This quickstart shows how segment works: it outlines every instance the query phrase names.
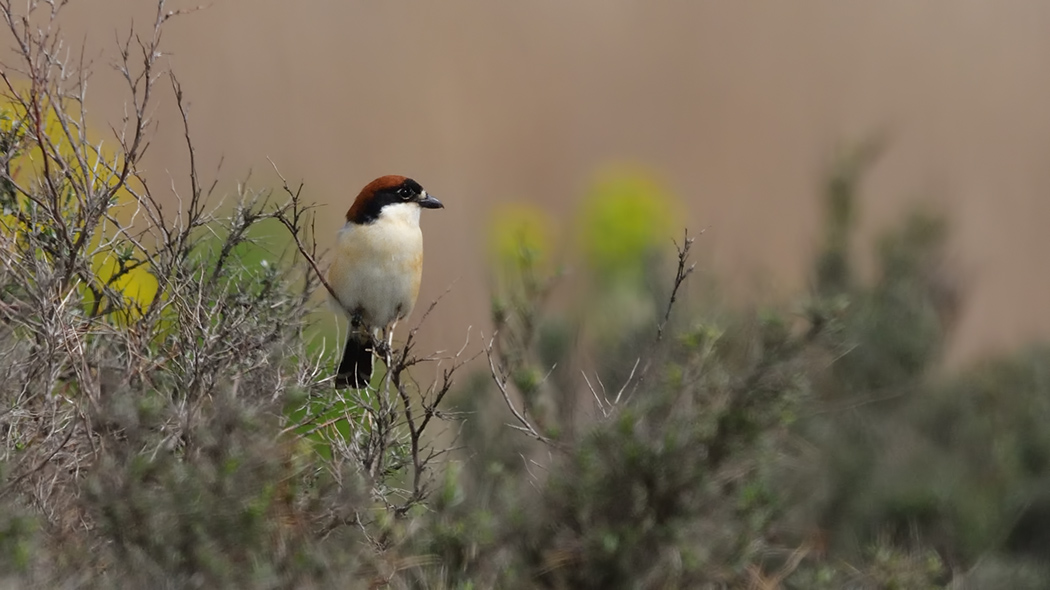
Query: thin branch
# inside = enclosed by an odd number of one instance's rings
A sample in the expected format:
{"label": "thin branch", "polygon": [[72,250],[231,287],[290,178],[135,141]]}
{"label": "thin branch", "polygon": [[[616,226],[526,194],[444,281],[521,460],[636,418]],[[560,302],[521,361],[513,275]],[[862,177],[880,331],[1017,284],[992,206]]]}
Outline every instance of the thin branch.
{"label": "thin branch", "polygon": [[681,245],[675,242],[678,260],[676,273],[672,290],[663,318],[657,329],[656,341],[658,342],[662,340],[665,327],[669,320],[671,312],[676,301],[679,289],[688,276],[694,271],[695,264],[688,264],[688,259],[691,247],[695,239],[688,236],[688,228],[684,232],[683,241]]}
{"label": "thin branch", "polygon": [[493,349],[496,336],[494,334],[485,350],[487,357],[491,375],[502,395],[505,403],[521,426],[510,425],[528,434],[532,437],[544,443],[554,445],[553,440],[540,434],[537,430],[520,411],[516,407],[511,398],[506,386],[508,378],[502,371],[497,368],[493,355]]}

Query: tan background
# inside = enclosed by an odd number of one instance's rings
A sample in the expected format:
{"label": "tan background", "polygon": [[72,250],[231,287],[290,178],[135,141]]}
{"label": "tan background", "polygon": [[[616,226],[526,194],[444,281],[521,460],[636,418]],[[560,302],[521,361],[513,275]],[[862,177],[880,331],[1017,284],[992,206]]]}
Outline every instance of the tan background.
{"label": "tan background", "polygon": [[[332,235],[358,187],[380,173],[412,175],[448,205],[424,220],[427,257],[422,303],[460,279],[431,329],[428,344],[450,347],[460,342],[466,324],[482,325],[488,313],[483,270],[484,223],[494,202],[525,199],[567,216],[597,167],[610,160],[643,162],[656,169],[688,204],[690,226],[709,228],[698,247],[707,264],[739,286],[753,285],[761,271],[773,271],[762,288],[782,292],[800,288],[818,225],[816,191],[821,171],[838,143],[888,131],[892,146],[864,190],[865,235],[870,236],[916,197],[941,203],[955,223],[954,247],[971,287],[953,355],[956,360],[1050,333],[1050,233],[1050,106],[1050,3],[1043,1],[934,0],[743,2],[576,0],[397,2],[369,0],[218,0],[210,8],[172,22],[163,40],[191,103],[193,128],[204,171],[212,172],[223,155],[225,188],[252,169],[257,185],[270,182],[269,156],[292,181],[304,180],[308,197],[322,203],[321,235]],[[92,107],[98,119],[117,116],[124,96],[112,89],[105,63],[113,57],[114,33],[151,21],[145,0],[78,0],[68,15],[65,31],[96,57]],[[186,165],[168,91],[157,114],[162,123],[146,165],[163,186]]]}

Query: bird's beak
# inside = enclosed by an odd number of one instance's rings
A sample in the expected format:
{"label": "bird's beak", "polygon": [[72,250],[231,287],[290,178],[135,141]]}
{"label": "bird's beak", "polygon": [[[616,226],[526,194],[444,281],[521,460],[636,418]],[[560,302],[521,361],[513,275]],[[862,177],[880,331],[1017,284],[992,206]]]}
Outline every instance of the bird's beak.
{"label": "bird's beak", "polygon": [[444,205],[438,200],[433,197],[427,193],[424,193],[424,198],[419,201],[419,205],[424,208],[436,209],[440,208],[444,208]]}

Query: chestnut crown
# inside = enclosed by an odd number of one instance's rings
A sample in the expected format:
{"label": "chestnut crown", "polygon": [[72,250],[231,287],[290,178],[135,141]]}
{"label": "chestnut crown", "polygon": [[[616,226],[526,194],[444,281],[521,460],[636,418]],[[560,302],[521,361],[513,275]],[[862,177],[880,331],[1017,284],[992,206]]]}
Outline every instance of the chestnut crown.
{"label": "chestnut crown", "polygon": [[419,183],[410,178],[396,175],[385,175],[374,180],[363,188],[346,214],[347,221],[357,224],[369,224],[375,222],[379,217],[384,207],[399,204],[415,204],[422,208],[443,208],[443,204],[428,194]]}

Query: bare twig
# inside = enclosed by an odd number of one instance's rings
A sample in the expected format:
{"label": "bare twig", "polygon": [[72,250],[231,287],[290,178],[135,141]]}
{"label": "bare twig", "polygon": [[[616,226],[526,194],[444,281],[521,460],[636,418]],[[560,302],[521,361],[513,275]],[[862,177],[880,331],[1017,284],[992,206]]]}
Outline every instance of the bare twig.
{"label": "bare twig", "polygon": [[283,208],[278,209],[273,216],[287,229],[295,242],[298,251],[313,271],[315,276],[325,288],[331,298],[348,317],[353,315],[353,311],[339,299],[338,295],[328,281],[324,273],[320,268],[318,261],[316,240],[311,237],[309,248],[303,240],[305,217],[309,212],[311,208],[302,206],[300,200],[303,184],[293,191],[285,178],[274,163],[270,160],[274,170],[281,179],[285,193],[289,196],[290,202]]}
{"label": "bare twig", "polygon": [[673,286],[663,318],[657,329],[657,333],[656,338],[657,342],[661,341],[666,325],[669,320],[671,312],[676,301],[679,289],[688,276],[693,272],[696,264],[689,264],[688,259],[691,247],[695,239],[688,236],[688,229],[684,230],[683,241],[681,245],[675,242],[678,260],[676,273]]}
{"label": "bare twig", "polygon": [[509,378],[502,369],[498,368],[495,360],[493,351],[496,335],[493,335],[485,349],[485,351],[491,375],[501,393],[505,403],[521,426],[511,425],[511,426],[528,434],[532,437],[547,444],[554,444],[553,440],[541,434],[531,423],[522,412],[518,410],[511,398],[507,385]]}

